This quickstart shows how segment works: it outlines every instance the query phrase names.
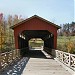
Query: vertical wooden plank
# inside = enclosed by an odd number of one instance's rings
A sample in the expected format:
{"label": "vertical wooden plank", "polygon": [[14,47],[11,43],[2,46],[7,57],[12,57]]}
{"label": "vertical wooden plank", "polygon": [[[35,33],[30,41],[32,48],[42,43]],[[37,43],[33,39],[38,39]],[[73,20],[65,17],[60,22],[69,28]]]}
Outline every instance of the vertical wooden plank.
{"label": "vertical wooden plank", "polygon": [[15,58],[16,56],[15,60],[17,57],[17,48],[15,51]]}
{"label": "vertical wooden plank", "polygon": [[16,49],[17,51],[17,58],[19,58],[18,55],[18,49]]}
{"label": "vertical wooden plank", "polygon": [[12,51],[12,62],[13,60],[13,49]]}
{"label": "vertical wooden plank", "polygon": [[69,67],[71,64],[71,54],[69,52]]}
{"label": "vertical wooden plank", "polygon": [[9,56],[9,54],[10,53],[6,52],[6,63],[9,64],[8,60]]}
{"label": "vertical wooden plank", "polygon": [[63,52],[62,50],[62,52],[62,63],[64,59]]}

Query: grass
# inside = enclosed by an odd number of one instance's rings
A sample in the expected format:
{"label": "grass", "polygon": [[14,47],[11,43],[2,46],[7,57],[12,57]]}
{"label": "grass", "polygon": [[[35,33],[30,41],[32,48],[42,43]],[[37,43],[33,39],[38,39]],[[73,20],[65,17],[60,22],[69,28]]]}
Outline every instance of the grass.
{"label": "grass", "polygon": [[57,46],[59,44],[64,45],[64,44],[69,42],[70,41],[75,42],[75,36],[68,36],[70,37],[62,36],[58,36],[57,41]]}
{"label": "grass", "polygon": [[69,37],[63,36],[58,36],[57,41],[60,42],[65,42],[66,40],[66,42],[70,40],[73,41],[75,41],[75,36],[67,36]]}
{"label": "grass", "polygon": [[75,36],[67,36],[69,37],[63,36],[58,36],[57,41],[57,49],[64,51],[66,51],[67,53],[68,49],[67,51],[68,44],[72,42],[74,45],[74,47],[71,49],[73,54],[74,53],[75,53]]}
{"label": "grass", "polygon": [[39,47],[43,46],[44,41],[42,39],[36,38],[38,39],[33,40],[35,39],[31,39],[29,42],[29,46],[34,47]]}

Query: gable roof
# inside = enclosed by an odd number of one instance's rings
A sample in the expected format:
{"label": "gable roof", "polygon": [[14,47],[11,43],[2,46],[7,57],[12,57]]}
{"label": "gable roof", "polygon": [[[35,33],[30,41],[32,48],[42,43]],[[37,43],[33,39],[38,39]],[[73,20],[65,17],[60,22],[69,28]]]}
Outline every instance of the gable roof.
{"label": "gable roof", "polygon": [[36,17],[37,18],[44,21],[45,22],[50,24],[54,26],[58,29],[62,28],[61,27],[45,19],[36,15],[33,16],[22,21],[10,27],[11,28],[13,29],[21,24],[26,22]]}

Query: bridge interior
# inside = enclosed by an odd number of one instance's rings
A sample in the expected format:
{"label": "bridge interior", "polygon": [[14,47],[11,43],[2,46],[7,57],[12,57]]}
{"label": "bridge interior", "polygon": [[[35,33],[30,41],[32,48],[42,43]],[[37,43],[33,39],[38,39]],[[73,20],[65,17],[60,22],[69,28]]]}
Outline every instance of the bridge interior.
{"label": "bridge interior", "polygon": [[[51,52],[51,49],[55,48],[54,47],[54,35],[48,31],[46,30],[26,30],[20,33],[18,38],[20,39],[18,40],[19,42],[18,46],[19,44],[19,49],[21,49],[21,52],[20,52],[22,56],[23,56],[29,52],[29,48],[28,50],[29,46],[29,40],[33,38],[41,38],[44,42],[44,47],[46,47],[50,49],[49,51]],[[33,50],[33,52],[34,52],[34,51]],[[37,52],[37,51],[36,50],[36,52]]]}

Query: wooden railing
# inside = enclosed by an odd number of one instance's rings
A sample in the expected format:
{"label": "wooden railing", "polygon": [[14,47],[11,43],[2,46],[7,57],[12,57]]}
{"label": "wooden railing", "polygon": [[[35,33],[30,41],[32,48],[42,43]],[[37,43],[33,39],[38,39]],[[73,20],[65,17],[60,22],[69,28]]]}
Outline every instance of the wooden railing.
{"label": "wooden railing", "polygon": [[56,59],[63,63],[63,64],[67,65],[67,66],[75,71],[75,55],[73,54],[72,54],[65,52],[57,50],[55,50],[56,54]]}
{"label": "wooden railing", "polygon": [[1,53],[0,56],[0,71],[6,67],[7,66],[11,64],[15,61],[20,58],[20,50],[18,49],[14,50],[13,50],[9,52]]}

